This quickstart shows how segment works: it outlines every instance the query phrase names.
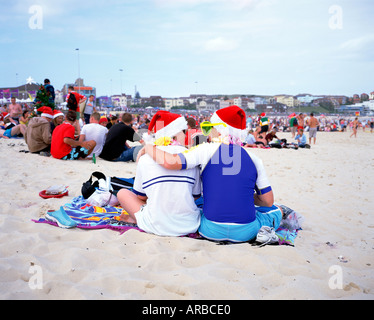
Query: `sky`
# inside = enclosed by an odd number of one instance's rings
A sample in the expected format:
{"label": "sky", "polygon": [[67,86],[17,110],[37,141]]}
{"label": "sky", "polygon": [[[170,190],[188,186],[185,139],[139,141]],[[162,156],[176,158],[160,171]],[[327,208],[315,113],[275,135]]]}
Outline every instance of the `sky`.
{"label": "sky", "polygon": [[96,87],[98,96],[124,93],[134,95],[135,86],[142,97],[157,95],[164,97],[184,97],[193,94],[244,94],[265,95],[310,93],[316,95],[348,95],[374,92],[374,1],[370,0],[153,0],[15,0],[0,2],[0,87],[17,86],[25,83],[30,76],[39,84],[47,77],[58,91],[67,83],[73,83],[79,74],[84,80],[85,85]]}

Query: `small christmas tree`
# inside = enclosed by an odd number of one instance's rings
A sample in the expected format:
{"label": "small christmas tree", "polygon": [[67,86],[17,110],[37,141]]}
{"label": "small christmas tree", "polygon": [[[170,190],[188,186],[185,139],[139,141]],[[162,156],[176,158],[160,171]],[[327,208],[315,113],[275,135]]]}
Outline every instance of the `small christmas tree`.
{"label": "small christmas tree", "polygon": [[33,103],[36,108],[37,109],[41,108],[39,107],[47,106],[51,108],[53,111],[55,108],[55,103],[54,103],[52,98],[50,92],[48,92],[44,86],[45,85],[40,85],[40,87],[38,91],[37,92],[36,97]]}

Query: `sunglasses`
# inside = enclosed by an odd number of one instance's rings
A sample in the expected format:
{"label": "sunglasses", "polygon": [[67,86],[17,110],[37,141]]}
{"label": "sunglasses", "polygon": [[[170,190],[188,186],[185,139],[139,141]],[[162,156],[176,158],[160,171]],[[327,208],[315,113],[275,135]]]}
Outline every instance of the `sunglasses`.
{"label": "sunglasses", "polygon": [[200,124],[200,125],[203,135],[208,136],[210,133],[213,127],[219,125],[223,125],[224,127],[228,126],[224,123],[212,123],[208,121],[205,121]]}

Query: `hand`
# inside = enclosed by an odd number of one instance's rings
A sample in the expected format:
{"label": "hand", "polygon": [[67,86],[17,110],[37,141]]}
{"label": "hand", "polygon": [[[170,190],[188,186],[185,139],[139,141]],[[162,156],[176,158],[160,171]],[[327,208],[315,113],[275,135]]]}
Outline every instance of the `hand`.
{"label": "hand", "polygon": [[139,150],[137,157],[136,162],[138,162],[141,156],[142,156],[146,153],[145,148],[144,146],[143,148]]}

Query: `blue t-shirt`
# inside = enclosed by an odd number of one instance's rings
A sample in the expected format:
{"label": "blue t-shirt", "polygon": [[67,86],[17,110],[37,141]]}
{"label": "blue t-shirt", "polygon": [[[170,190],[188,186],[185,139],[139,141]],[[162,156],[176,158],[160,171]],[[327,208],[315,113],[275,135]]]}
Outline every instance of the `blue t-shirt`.
{"label": "blue t-shirt", "polygon": [[208,220],[220,223],[229,223],[246,224],[254,221],[256,212],[254,201],[254,194],[255,190],[259,194],[265,194],[272,190],[268,180],[261,160],[241,147],[236,145],[211,143],[209,144],[203,144],[179,154],[182,161],[182,168],[191,168],[199,165],[202,171],[201,173],[203,188],[204,205],[203,210],[204,215]]}

